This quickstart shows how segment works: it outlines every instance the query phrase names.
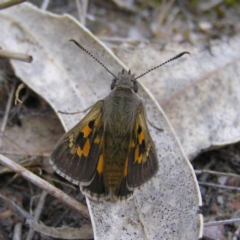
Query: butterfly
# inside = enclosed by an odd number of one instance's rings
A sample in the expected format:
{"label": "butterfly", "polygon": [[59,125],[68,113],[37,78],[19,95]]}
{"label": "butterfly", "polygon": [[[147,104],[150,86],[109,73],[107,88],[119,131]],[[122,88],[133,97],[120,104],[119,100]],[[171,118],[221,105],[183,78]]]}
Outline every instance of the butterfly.
{"label": "butterfly", "polygon": [[[102,100],[99,100],[79,123],[61,137],[52,153],[50,162],[57,173],[71,182],[80,186],[81,192],[91,199],[96,200],[104,199],[112,201],[123,200],[129,198],[133,194],[134,190],[139,187],[153,177],[158,170],[158,158],[154,143],[151,137],[148,129],[143,101],[137,96],[138,88],[138,84],[133,74],[129,71],[122,70],[112,82],[110,94]],[[184,52],[166,62],[172,61],[188,52]],[[82,49],[92,56],[89,52],[76,42],[72,40]],[[94,56],[93,58],[99,62]]]}

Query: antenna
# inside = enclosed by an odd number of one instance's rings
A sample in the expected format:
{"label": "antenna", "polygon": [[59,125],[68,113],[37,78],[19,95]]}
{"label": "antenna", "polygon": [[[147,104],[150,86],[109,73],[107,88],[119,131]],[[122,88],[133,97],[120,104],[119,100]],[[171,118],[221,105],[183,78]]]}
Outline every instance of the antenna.
{"label": "antenna", "polygon": [[167,63],[177,59],[181,57],[185,54],[191,54],[188,52],[182,52],[172,58],[161,64],[151,69],[135,78],[134,81],[150,72],[166,64]]}
{"label": "antenna", "polygon": [[[185,51],[186,52],[182,52],[172,58],[161,64],[155,67],[140,75],[134,79],[132,80],[135,81],[139,78],[156,69],[166,64],[167,63],[177,59],[181,57],[186,54],[190,54],[189,52]],[[72,39],[68,40],[71,41],[75,43],[78,47],[84,51],[89,55],[103,67],[116,79],[118,78],[107,68],[107,67],[94,56],[86,49],[76,41]],[[129,72],[130,74],[130,69]]]}
{"label": "antenna", "polygon": [[68,40],[74,42],[77,46],[88,54],[96,61],[102,66],[116,79],[118,78],[106,67],[106,66],[95,57],[87,50],[81,45],[76,41],[72,39]]}

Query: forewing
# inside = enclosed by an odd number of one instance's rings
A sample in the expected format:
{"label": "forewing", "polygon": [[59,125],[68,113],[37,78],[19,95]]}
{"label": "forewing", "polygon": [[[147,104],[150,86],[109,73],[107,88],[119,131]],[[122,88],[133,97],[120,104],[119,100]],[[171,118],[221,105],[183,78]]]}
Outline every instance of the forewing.
{"label": "forewing", "polygon": [[139,105],[139,109],[132,134],[130,145],[129,155],[127,160],[128,162],[127,181],[127,185],[129,189],[137,187],[149,180],[158,170],[158,163],[157,156],[154,144],[149,132],[146,121],[145,113],[143,104],[142,103]]}
{"label": "forewing", "polygon": [[102,153],[101,144],[100,144],[103,137],[102,110],[103,104],[103,100],[97,102],[87,115],[74,127],[66,133],[62,137],[57,144],[51,156],[50,162],[57,173],[68,180],[76,184],[82,183],[88,185],[92,180],[94,176],[101,153]]}

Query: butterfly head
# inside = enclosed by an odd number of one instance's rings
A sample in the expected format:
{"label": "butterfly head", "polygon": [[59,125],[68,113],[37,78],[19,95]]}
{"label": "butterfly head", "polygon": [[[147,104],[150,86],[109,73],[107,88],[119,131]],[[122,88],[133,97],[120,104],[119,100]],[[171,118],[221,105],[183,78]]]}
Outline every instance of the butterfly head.
{"label": "butterfly head", "polygon": [[138,85],[133,74],[132,75],[130,69],[128,72],[123,69],[122,71],[118,73],[118,77],[114,79],[113,80],[111,86],[111,90],[114,90],[119,87],[119,88],[123,88],[132,89],[133,92],[136,93],[138,92]]}

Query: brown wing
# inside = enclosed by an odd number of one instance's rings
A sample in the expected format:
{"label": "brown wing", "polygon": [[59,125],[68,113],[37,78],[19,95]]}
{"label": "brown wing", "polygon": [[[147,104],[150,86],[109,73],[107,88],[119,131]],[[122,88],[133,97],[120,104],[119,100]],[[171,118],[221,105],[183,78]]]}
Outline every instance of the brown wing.
{"label": "brown wing", "polygon": [[141,102],[139,109],[136,119],[135,125],[132,134],[130,145],[129,155],[127,161],[128,161],[127,166],[128,166],[126,179],[127,181],[127,186],[131,189],[139,186],[147,181],[157,172],[158,168],[158,162],[157,155],[153,141],[151,137],[147,126],[143,104]]}
{"label": "brown wing", "polygon": [[57,173],[68,180],[76,184],[80,184],[89,185],[92,181],[95,175],[98,163],[101,158],[102,151],[101,144],[103,136],[102,111],[103,103],[102,100],[97,102],[87,115],[73,128],[65,134],[63,136],[59,141],[56,146],[51,156],[50,162]]}
{"label": "brown wing", "polygon": [[148,130],[145,118],[144,107],[142,103],[140,103],[138,112],[135,123],[133,128],[129,145],[129,152],[125,162],[122,180],[119,185],[115,193],[118,199],[125,199],[132,195],[134,188],[138,187],[150,179],[158,170],[158,161],[156,152],[154,144]]}

